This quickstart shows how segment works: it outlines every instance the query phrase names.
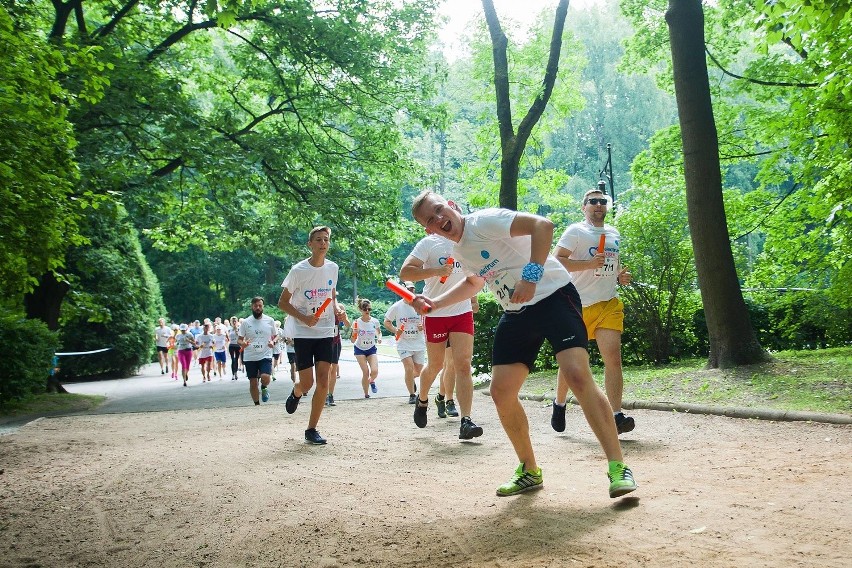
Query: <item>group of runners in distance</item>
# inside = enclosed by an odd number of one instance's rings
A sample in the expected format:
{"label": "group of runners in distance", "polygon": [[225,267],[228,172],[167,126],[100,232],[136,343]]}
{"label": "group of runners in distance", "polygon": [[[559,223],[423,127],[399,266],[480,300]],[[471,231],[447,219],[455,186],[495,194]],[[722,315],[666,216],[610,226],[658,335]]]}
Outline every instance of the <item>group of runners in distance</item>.
{"label": "group of runners in distance", "polygon": [[[617,284],[630,285],[631,274],[619,261],[620,233],[604,220],[612,202],[600,189],[589,190],[583,197],[584,221],[568,226],[551,252],[555,225],[543,216],[503,209],[487,209],[464,215],[456,204],[427,189],[413,200],[411,214],[427,233],[405,259],[399,276],[414,299],[396,301],[388,310],[383,323],[372,317],[370,300],[357,301],[361,316],[349,324],[344,307],[337,301],[338,265],[327,258],[332,230],[325,225],[310,230],[307,244],[311,257],[294,264],[283,281],[278,307],[287,314],[283,331],[263,310],[263,298],[252,299],[252,316],[222,332],[241,350],[254,404],[266,401],[276,347],[284,337],[292,338],[294,383],[285,405],[288,415],[296,412],[303,396],[314,388],[304,437],[309,444],[327,444],[317,429],[324,407],[334,405],[333,392],[341,346],[341,328],[350,327],[355,356],[361,368],[364,398],[375,392],[378,369],[376,348],[382,337],[381,326],[396,337],[416,427],[425,428],[428,422],[429,392],[438,375],[441,379],[435,401],[438,417],[460,416],[459,440],[469,440],[482,436],[484,430],[473,421],[473,382],[471,371],[476,296],[487,284],[504,311],[494,332],[490,393],[502,425],[520,462],[510,479],[496,489],[497,496],[508,496],[543,487],[543,474],[535,458],[527,416],[518,396],[545,340],[551,344],[559,369],[550,425],[558,432],[564,431],[568,389],[572,391],[608,462],[609,496],[615,499],[638,488],[630,468],[625,464],[618,435],[633,430],[636,422],[622,411],[621,334],[623,330],[623,305],[617,295]],[[605,393],[593,380],[587,348],[589,338],[597,341],[605,367]],[[416,281],[425,281],[422,293],[416,294]],[[219,344],[213,345],[213,353],[222,352]]]}

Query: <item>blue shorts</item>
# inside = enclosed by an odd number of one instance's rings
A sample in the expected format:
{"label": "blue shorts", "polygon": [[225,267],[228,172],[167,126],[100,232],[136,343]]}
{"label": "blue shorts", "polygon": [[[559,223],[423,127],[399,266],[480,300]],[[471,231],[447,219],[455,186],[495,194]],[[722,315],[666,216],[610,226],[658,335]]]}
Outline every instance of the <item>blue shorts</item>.
{"label": "blue shorts", "polygon": [[355,346],[354,349],[354,355],[356,356],[361,355],[365,356],[376,355],[377,353],[377,348],[375,345],[367,350],[363,350]]}
{"label": "blue shorts", "polygon": [[216,362],[225,363],[226,361],[226,352],[224,351],[218,351],[214,352],[214,354]]}
{"label": "blue shorts", "polygon": [[243,361],[247,378],[252,379],[256,379],[263,375],[272,375],[272,360],[268,358],[257,361]]}
{"label": "blue shorts", "polygon": [[555,353],[574,347],[588,348],[587,330],[582,317],[582,307],[579,295],[572,282],[535,304],[527,306],[516,312],[504,312],[497,324],[492,355],[492,365],[522,363],[532,370],[539,351],[545,339],[550,343]]}

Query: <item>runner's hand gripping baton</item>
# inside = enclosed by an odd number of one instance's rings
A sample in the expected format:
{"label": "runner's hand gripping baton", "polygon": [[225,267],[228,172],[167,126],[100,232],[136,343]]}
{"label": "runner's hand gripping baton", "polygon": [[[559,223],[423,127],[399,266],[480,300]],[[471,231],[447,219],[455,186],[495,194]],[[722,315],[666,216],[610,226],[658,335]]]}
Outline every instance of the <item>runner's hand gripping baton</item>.
{"label": "runner's hand gripping baton", "polygon": [[314,315],[314,318],[318,320],[321,316],[324,311],[328,306],[331,302],[331,297],[327,297],[325,300],[317,310]]}
{"label": "runner's hand gripping baton", "polygon": [[[453,257],[448,257],[446,261],[446,264],[448,264],[452,266],[455,262]],[[446,282],[448,278],[448,275],[443,275],[445,276],[440,277],[440,283],[442,284]]]}
{"label": "runner's hand gripping baton", "polygon": [[[407,289],[396,282],[392,280],[386,280],[386,287],[398,295],[406,301],[409,302],[414,301],[415,295]],[[431,311],[431,307],[427,305],[424,307],[423,311],[427,313]]]}

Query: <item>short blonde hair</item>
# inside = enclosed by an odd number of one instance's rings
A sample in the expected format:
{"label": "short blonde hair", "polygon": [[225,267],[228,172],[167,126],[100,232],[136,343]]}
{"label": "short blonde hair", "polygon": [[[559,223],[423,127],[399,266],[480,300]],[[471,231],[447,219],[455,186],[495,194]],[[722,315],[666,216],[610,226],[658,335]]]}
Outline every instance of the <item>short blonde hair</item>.
{"label": "short blonde hair", "polygon": [[417,212],[427,198],[434,195],[441,199],[445,199],[444,198],[430,189],[425,189],[418,194],[412,201],[411,212],[413,218],[417,221]]}

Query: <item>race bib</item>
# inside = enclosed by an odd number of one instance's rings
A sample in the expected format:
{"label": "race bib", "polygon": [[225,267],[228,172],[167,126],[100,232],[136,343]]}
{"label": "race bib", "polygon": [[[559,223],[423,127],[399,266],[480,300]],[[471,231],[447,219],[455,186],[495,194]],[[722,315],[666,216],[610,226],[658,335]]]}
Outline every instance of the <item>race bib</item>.
{"label": "race bib", "polygon": [[508,310],[510,305],[510,300],[514,291],[517,282],[510,272],[506,272],[492,281],[491,288],[495,295],[498,301],[505,310]]}

